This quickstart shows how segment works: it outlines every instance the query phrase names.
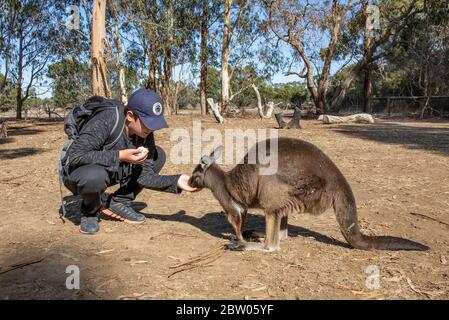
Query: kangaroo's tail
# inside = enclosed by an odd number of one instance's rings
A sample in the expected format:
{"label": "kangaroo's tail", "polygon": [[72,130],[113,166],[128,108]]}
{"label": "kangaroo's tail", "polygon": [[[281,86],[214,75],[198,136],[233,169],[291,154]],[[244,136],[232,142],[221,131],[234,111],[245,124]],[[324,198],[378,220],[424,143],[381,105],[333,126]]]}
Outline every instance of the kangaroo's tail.
{"label": "kangaroo's tail", "polygon": [[431,249],[427,246],[407,239],[390,236],[368,236],[361,233],[358,222],[355,199],[349,185],[345,179],[345,185],[343,189],[338,190],[333,200],[333,205],[337,220],[340,226],[342,234],[351,246],[358,249],[368,250],[372,249],[387,250],[406,250],[425,251]]}

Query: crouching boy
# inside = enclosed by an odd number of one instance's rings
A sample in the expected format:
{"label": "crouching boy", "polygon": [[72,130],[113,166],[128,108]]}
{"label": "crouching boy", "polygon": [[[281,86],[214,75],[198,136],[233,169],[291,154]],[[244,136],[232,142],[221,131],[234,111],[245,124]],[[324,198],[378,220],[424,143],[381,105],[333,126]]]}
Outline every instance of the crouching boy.
{"label": "crouching boy", "polygon": [[[72,142],[66,152],[64,160],[65,173],[61,175],[63,183],[74,195],[82,195],[80,232],[86,234],[95,234],[99,229],[99,214],[101,213],[125,222],[135,224],[145,222],[145,216],[135,211],[130,204],[143,188],[175,193],[179,193],[183,190],[191,192],[198,190],[188,185],[189,176],[184,174],[174,175],[163,175],[159,174],[166,160],[165,151],[155,144],[153,133],[157,130],[168,127],[163,115],[163,105],[159,95],[149,89],[139,89],[130,96],[126,106],[119,104],[118,108],[104,108],[99,112],[94,114],[83,126],[76,138]],[[105,191],[109,186],[120,184],[119,190],[107,197]],[[113,142],[109,141],[113,131],[118,132]]]}

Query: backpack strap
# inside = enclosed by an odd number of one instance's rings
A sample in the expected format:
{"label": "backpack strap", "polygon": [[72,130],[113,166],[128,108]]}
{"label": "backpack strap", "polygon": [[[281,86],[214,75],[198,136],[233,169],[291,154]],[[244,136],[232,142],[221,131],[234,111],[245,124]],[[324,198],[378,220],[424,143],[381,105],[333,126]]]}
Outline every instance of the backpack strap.
{"label": "backpack strap", "polygon": [[116,113],[116,120],[114,125],[111,131],[103,149],[107,150],[108,149],[112,148],[118,141],[121,136],[122,132],[124,131],[125,123],[124,111],[122,107],[117,106],[115,109]]}

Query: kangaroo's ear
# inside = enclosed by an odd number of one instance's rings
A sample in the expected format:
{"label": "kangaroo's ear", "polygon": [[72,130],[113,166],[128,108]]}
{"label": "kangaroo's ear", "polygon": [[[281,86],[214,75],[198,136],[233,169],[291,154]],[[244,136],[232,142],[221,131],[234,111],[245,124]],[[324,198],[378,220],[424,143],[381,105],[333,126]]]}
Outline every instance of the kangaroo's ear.
{"label": "kangaroo's ear", "polygon": [[200,161],[201,168],[204,169],[208,168],[214,161],[215,160],[208,156],[203,156]]}
{"label": "kangaroo's ear", "polygon": [[221,156],[222,151],[222,147],[221,145],[219,146],[210,154],[210,158],[212,158],[214,162],[218,160]]}

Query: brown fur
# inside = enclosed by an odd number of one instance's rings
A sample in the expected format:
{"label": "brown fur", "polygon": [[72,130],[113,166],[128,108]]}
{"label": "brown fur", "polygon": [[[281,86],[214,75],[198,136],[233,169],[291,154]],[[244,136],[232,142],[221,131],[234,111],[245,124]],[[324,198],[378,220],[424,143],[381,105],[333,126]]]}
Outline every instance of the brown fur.
{"label": "brown fur", "polygon": [[[350,245],[359,249],[408,250],[428,250],[427,246],[405,239],[386,236],[367,236],[361,233],[358,222],[355,199],[347,180],[333,162],[320,150],[312,144],[298,139],[284,138],[278,138],[278,168],[276,173],[272,175],[259,175],[259,169],[263,167],[258,160],[256,164],[248,164],[248,155],[245,156],[243,163],[236,166],[229,172],[224,172],[215,162],[214,153],[209,157],[203,157],[202,163],[196,167],[191,177],[190,184],[195,187],[205,187],[210,189],[225,211],[228,219],[235,231],[238,243],[234,248],[249,250],[273,251],[279,249],[279,240],[287,239],[287,224],[288,214],[296,212],[315,214],[320,214],[333,206],[342,234]],[[266,219],[265,241],[263,245],[245,242],[242,234],[242,230],[248,208],[260,208],[264,210]],[[268,153],[270,144],[266,142]]]}

